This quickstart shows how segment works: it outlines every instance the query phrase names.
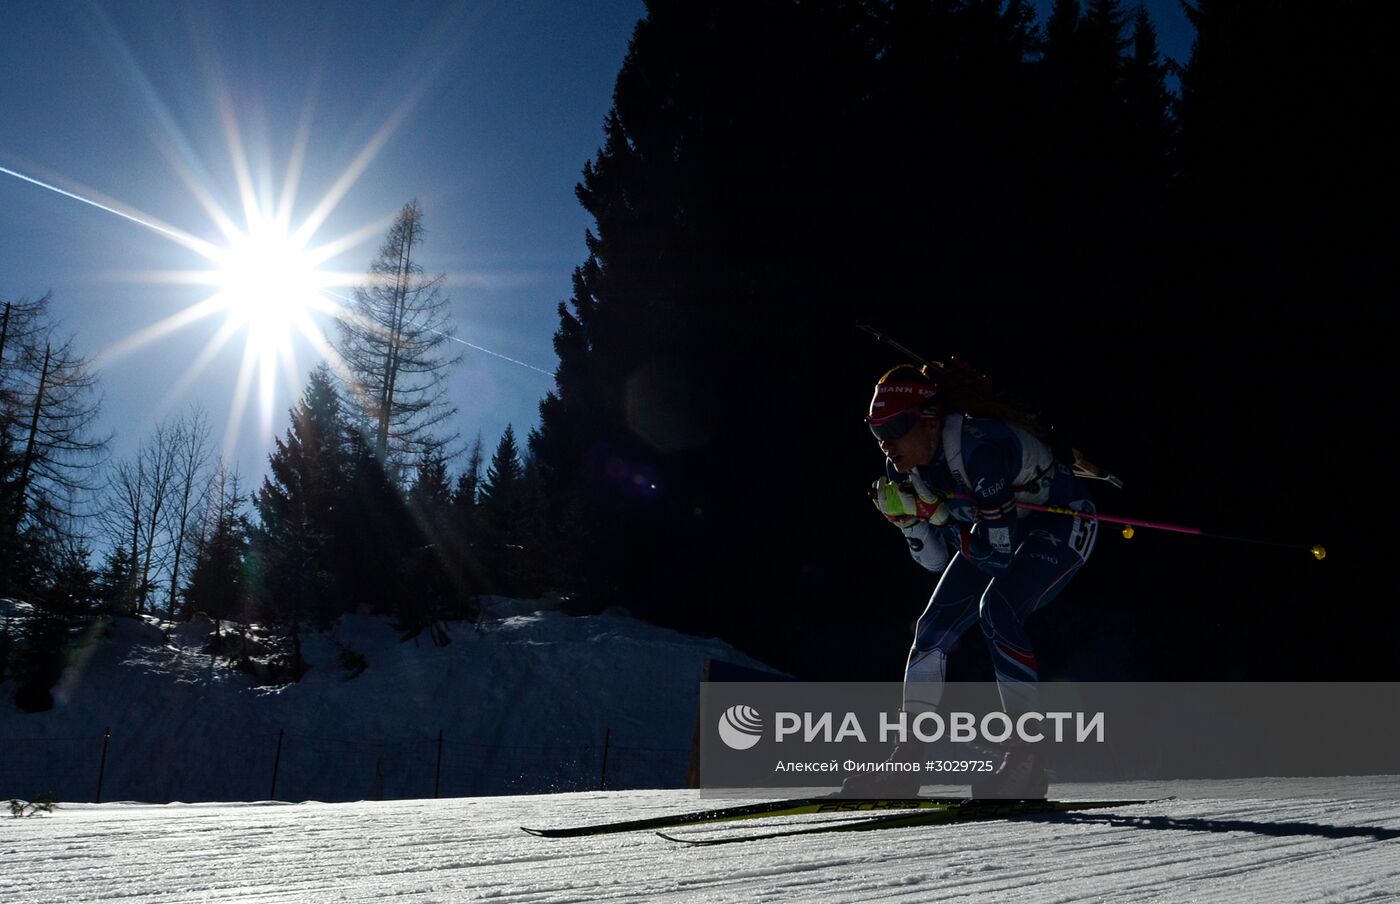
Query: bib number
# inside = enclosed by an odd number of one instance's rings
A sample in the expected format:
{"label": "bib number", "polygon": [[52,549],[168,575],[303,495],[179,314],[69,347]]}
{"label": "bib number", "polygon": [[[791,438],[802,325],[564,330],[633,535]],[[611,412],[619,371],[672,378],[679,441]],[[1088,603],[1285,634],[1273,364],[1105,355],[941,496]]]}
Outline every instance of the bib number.
{"label": "bib number", "polygon": [[1097,524],[1097,518],[1079,516],[1074,518],[1069,543],[1070,548],[1083,559],[1087,558],[1093,547],[1096,536]]}

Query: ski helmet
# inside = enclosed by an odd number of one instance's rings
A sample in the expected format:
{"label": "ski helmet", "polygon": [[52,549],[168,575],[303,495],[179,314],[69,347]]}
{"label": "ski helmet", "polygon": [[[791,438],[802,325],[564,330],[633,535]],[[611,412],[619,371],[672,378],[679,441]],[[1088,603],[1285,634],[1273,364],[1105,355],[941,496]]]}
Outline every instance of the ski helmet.
{"label": "ski helmet", "polygon": [[877,382],[865,421],[878,441],[894,441],[906,434],[920,418],[935,419],[941,417],[942,409],[937,386],[924,372],[911,366],[901,365],[885,373]]}

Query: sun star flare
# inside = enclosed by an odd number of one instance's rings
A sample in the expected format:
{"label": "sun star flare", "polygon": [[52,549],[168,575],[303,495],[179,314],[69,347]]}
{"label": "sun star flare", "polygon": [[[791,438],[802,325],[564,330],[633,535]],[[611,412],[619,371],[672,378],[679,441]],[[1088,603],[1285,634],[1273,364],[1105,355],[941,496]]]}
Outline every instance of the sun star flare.
{"label": "sun star flare", "polygon": [[307,312],[320,306],[321,292],[327,281],[317,270],[311,257],[300,244],[275,223],[258,217],[252,222],[246,235],[235,236],[222,259],[215,278],[220,290],[216,297],[232,322],[246,331],[250,351],[261,361],[275,356],[288,340],[293,329],[302,327]]}

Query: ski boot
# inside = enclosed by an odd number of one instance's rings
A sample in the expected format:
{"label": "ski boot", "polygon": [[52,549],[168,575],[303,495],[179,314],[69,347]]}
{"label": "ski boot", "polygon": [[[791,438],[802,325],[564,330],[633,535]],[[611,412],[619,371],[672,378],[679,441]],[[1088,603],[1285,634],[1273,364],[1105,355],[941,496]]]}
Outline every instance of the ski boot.
{"label": "ski boot", "polygon": [[[859,773],[849,776],[844,782],[838,796],[844,798],[875,799],[904,799],[917,797],[922,784],[922,772],[897,768],[889,771]],[[923,743],[911,740],[896,744],[885,763],[897,766],[921,766],[924,755]]]}
{"label": "ski boot", "polygon": [[1048,777],[1042,753],[1034,746],[1020,744],[1006,747],[1000,763],[995,771],[973,781],[971,787],[971,796],[975,799],[1011,800],[1045,800],[1048,789]]}

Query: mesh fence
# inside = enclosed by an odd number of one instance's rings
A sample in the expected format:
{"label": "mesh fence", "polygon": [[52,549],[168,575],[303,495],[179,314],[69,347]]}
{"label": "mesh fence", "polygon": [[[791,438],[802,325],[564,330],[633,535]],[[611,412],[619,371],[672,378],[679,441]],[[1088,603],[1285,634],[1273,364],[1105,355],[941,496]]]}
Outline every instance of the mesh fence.
{"label": "mesh fence", "polygon": [[27,738],[0,739],[0,799],[32,800],[47,796],[56,799],[89,801],[96,800],[104,739],[101,732],[83,737]]}
{"label": "mesh fence", "polygon": [[395,739],[340,739],[281,732],[220,736],[145,738],[138,744],[113,726],[109,740],[101,730],[79,738],[0,738],[0,799],[33,799],[41,795],[72,802],[108,801],[307,800],[334,801],[407,799],[630,788],[683,787],[686,781],[692,749],[613,741],[610,731],[596,744],[524,746],[493,745],[457,740],[447,734]]}

